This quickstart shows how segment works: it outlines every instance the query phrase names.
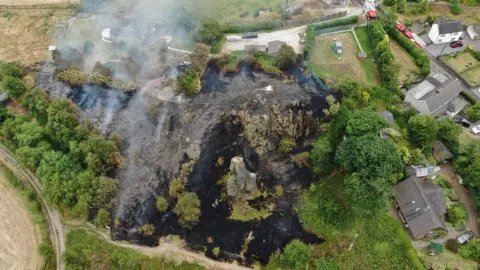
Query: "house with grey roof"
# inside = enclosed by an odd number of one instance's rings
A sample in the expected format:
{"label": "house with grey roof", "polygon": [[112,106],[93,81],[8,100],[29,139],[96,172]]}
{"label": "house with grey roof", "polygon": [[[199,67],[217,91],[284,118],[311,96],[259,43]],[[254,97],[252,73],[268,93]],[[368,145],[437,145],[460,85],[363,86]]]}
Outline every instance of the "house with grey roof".
{"label": "house with grey roof", "polygon": [[441,73],[436,73],[430,75],[423,81],[407,91],[404,102],[408,103],[421,114],[438,116],[445,113],[451,116],[453,116],[462,110],[466,105],[467,103],[457,95],[463,90],[461,82],[456,78],[449,78]]}
{"label": "house with grey roof", "polygon": [[463,31],[463,26],[461,21],[449,21],[443,18],[433,24],[428,34],[429,39],[435,44],[450,43],[448,42],[458,41],[462,35]]}
{"label": "house with grey roof", "polygon": [[394,188],[393,196],[395,200],[398,213],[401,220],[408,229],[414,239],[422,238],[427,234],[431,232],[435,229],[447,229],[443,216],[446,212],[446,204],[443,190],[440,186],[429,181],[414,177],[410,177],[397,184]]}
{"label": "house with grey roof", "polygon": [[287,43],[282,41],[276,40],[268,42],[268,46],[267,50],[269,55],[275,54],[279,52],[279,51],[282,46],[287,44]]}
{"label": "house with grey roof", "polygon": [[395,124],[394,123],[394,118],[393,114],[389,111],[380,111],[375,113],[378,115],[391,125]]}
{"label": "house with grey roof", "polygon": [[433,152],[432,153],[434,157],[437,162],[445,162],[445,161],[453,158],[453,154],[451,152],[445,145],[445,144],[440,141],[436,140],[438,141],[435,141],[432,147]]}

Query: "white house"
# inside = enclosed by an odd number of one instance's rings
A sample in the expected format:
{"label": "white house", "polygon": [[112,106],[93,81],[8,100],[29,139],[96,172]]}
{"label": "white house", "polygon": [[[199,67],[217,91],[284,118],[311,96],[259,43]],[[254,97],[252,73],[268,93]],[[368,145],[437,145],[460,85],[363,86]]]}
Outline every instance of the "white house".
{"label": "white house", "polygon": [[451,21],[441,20],[433,24],[429,32],[428,36],[433,43],[436,44],[446,43],[455,41],[459,40],[462,35],[463,27],[461,21]]}
{"label": "white house", "polygon": [[480,39],[480,25],[477,25],[473,26],[468,26],[467,29],[467,33],[472,40],[475,40]]}

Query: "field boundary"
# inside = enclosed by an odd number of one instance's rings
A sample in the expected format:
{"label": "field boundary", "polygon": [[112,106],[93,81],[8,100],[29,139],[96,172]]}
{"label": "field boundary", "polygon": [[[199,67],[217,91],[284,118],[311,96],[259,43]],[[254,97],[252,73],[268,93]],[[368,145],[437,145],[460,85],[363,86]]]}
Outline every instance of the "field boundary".
{"label": "field boundary", "polygon": [[[437,58],[437,59],[441,66],[442,66],[453,73],[458,77],[459,77],[462,82],[466,84],[469,88],[473,88],[477,86],[478,85],[473,85],[458,72],[447,63],[440,57]],[[479,66],[475,67],[478,68],[478,67]]]}

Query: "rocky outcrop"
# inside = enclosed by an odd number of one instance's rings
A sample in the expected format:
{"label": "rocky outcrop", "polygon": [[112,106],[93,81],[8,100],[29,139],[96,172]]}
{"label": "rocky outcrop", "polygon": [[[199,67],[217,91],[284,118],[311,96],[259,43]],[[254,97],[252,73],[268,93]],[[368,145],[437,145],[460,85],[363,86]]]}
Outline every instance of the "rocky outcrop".
{"label": "rocky outcrop", "polygon": [[227,192],[228,196],[234,197],[238,200],[246,200],[250,199],[257,190],[256,178],[256,174],[250,172],[246,169],[245,164],[242,157],[235,157],[231,159],[230,170],[230,174],[227,181]]}
{"label": "rocky outcrop", "polygon": [[266,113],[262,115],[255,115],[248,111],[231,111],[235,123],[243,125],[244,129],[242,136],[261,154],[275,147],[275,144],[269,143],[272,138],[288,137],[295,140],[312,135],[318,125],[317,121],[314,117],[312,111],[304,110],[300,108],[299,104],[290,104],[289,109],[285,106],[275,105],[268,106]]}

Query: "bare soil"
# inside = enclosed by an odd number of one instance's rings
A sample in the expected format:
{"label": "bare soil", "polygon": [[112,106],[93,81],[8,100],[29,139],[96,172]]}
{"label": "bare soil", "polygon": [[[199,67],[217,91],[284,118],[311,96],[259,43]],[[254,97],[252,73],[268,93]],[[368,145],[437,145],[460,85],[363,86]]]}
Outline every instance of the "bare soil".
{"label": "bare soil", "polygon": [[0,172],[0,269],[25,270],[39,269],[41,265],[41,259],[38,255],[37,250],[38,241],[35,226],[29,216],[29,214],[20,198],[18,198],[14,191],[7,187],[4,181],[4,175]]}

